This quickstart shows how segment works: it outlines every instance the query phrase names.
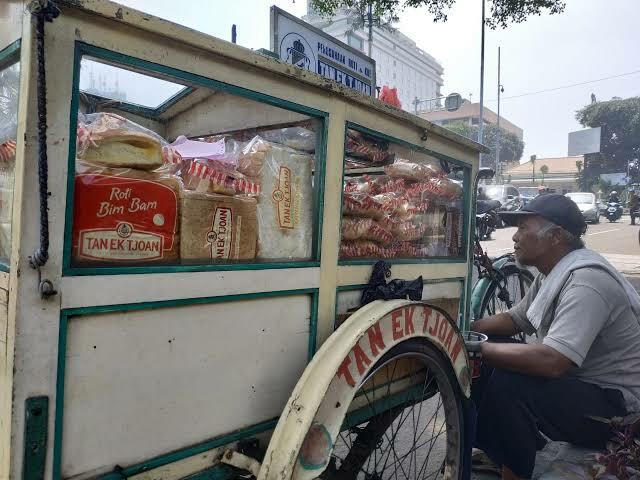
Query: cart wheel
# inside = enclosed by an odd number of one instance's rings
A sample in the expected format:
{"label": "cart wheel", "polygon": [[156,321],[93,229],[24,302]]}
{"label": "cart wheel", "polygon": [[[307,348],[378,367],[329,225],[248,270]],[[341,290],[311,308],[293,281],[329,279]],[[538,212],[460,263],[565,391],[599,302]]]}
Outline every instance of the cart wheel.
{"label": "cart wheel", "polygon": [[[423,339],[410,339],[395,346],[377,362],[366,376],[354,398],[337,439],[327,467],[319,477],[325,479],[359,479],[363,480],[460,478],[462,467],[462,411],[460,390],[450,365],[436,348]],[[301,464],[313,463],[313,459],[304,457],[311,452],[303,445],[299,459]]]}

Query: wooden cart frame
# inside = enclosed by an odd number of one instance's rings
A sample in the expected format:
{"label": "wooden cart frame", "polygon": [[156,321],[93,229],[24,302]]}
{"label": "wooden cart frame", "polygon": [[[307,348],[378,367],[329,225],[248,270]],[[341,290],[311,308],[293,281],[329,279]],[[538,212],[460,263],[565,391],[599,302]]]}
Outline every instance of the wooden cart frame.
{"label": "wooden cart frame", "polygon": [[[34,22],[25,5],[29,2],[13,1],[0,7],[0,68],[20,60],[21,71],[10,264],[0,266],[0,305],[3,319],[0,364],[0,478],[20,478],[34,469],[25,467],[25,448],[44,435],[40,450],[32,458],[45,468],[46,478],[93,477],[113,479],[161,472],[164,478],[179,478],[178,472],[192,472],[221,446],[273,430],[279,413],[273,412],[246,424],[220,426],[219,431],[190,440],[186,434],[162,447],[138,448],[135,461],[95,449],[93,457],[106,456],[110,468],[89,462],[78,467],[66,455],[67,435],[78,435],[65,429],[66,410],[82,404],[78,391],[69,396],[69,362],[75,355],[70,349],[69,329],[87,319],[124,319],[132,324],[184,308],[212,308],[212,314],[237,305],[247,305],[248,317],[263,314],[255,299],[274,302],[266,308],[269,319],[291,308],[307,311],[303,347],[296,346],[294,362],[299,371],[334,332],[338,295],[363,289],[374,262],[367,260],[339,260],[339,249],[343,164],[347,128],[355,129],[420,151],[464,170],[464,253],[458,257],[392,261],[394,277],[411,279],[422,275],[430,295],[426,300],[448,299],[446,310],[463,329],[469,317],[473,220],[471,205],[474,200],[473,183],[482,146],[417,117],[350,90],[341,85],[257,53],[107,1],[93,0],[58,1],[62,14],[46,26],[45,51],[48,92],[48,123],[50,259],[39,273],[52,282],[59,295],[43,300],[38,293],[38,273],[29,266],[29,256],[39,241],[36,98],[37,93]],[[303,114],[321,121],[320,148],[317,152],[315,229],[311,261],[221,265],[77,268],[71,264],[71,232],[80,64],[83,55],[203,86]],[[179,95],[158,108],[130,111],[141,118],[157,118],[185,98]],[[33,425],[33,401],[50,398],[43,422]],[[294,384],[275,385],[280,409]],[[222,415],[233,402],[231,397],[211,408],[210,415]],[[118,359],[124,353],[115,347],[105,358]],[[126,411],[112,421],[130,421]],[[135,434],[123,443],[141,444]],[[113,433],[103,435],[108,450]],[[119,389],[116,377],[109,383],[114,390]],[[84,441],[76,438],[71,449]],[[188,426],[198,422],[193,415]],[[274,356],[273,365],[283,359]],[[114,462],[124,467],[113,469]],[[159,360],[157,368],[166,368]]]}

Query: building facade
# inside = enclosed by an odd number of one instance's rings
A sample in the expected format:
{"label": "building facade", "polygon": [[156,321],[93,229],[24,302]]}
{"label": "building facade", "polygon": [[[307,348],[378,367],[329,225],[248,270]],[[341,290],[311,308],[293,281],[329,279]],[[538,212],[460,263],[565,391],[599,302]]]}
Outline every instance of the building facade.
{"label": "building facade", "polygon": [[[552,189],[557,193],[566,193],[578,190],[577,180],[579,175],[578,162],[584,165],[584,156],[579,156],[548,158],[540,158],[523,163],[510,169],[503,174],[505,182],[510,183],[517,187],[535,187],[543,185]],[[541,169],[545,164],[548,170],[543,176]]]}
{"label": "building facade", "polygon": [[[430,55],[418,47],[414,41],[397,30],[389,31],[385,29],[373,28],[372,57],[376,63],[376,79],[377,87],[387,86],[396,89],[404,110],[414,112],[416,98],[424,103],[441,96],[441,89],[443,85],[443,67]],[[351,20],[346,12],[342,11],[330,19],[317,15],[313,11],[308,0],[307,15],[302,19],[339,40],[368,55],[368,31],[361,29],[354,31]]]}
{"label": "building facade", "polygon": [[[445,126],[450,123],[457,122],[464,122],[470,125],[479,125],[480,111],[480,104],[471,102],[465,99],[458,110],[450,112],[444,109],[440,109],[418,112],[419,116],[439,125]],[[516,135],[519,139],[523,140],[523,130],[519,127],[500,115],[500,127]],[[483,122],[485,125],[490,124],[497,124],[498,117],[495,112],[484,106],[483,113]]]}

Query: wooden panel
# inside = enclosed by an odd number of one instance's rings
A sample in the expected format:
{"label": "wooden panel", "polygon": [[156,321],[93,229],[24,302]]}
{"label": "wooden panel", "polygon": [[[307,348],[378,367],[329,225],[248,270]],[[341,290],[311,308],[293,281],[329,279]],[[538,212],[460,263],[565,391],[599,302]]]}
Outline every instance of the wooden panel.
{"label": "wooden panel", "polygon": [[[196,298],[277,291],[319,288],[319,268],[298,268],[294,269],[237,271],[189,272],[153,274],[122,275],[91,277],[63,277],[61,283],[62,309],[92,306],[113,305],[189,298]],[[108,295],[104,294],[105,285],[108,285]]]}
{"label": "wooden panel", "polygon": [[63,452],[63,476],[67,477],[107,466],[131,464],[278,416],[306,364],[311,304],[310,295],[300,295],[166,309],[76,317],[69,320],[66,359]]}
{"label": "wooden panel", "polygon": [[[412,280],[421,275],[424,280],[454,278],[452,277],[464,278],[467,274],[467,263],[453,263],[431,264],[396,264],[392,265],[392,278],[396,278]],[[373,265],[358,265],[354,266],[339,266],[337,276],[337,285],[342,286],[366,284],[371,274]]]}

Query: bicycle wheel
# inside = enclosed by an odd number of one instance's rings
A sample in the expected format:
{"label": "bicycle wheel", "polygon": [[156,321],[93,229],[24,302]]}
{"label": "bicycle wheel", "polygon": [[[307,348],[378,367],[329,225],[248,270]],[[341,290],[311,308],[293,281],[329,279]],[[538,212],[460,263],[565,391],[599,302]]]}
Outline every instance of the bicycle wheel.
{"label": "bicycle wheel", "polygon": [[423,480],[445,478],[460,479],[462,467],[462,417],[461,394],[451,368],[440,352],[432,345],[420,339],[412,339],[397,345],[376,363],[365,378],[357,392],[336,442],[328,466],[319,478],[335,480],[359,479],[364,480]]}
{"label": "bicycle wheel", "polygon": [[533,275],[528,270],[522,269],[513,263],[509,263],[500,268],[501,276],[501,281],[493,281],[487,289],[481,303],[480,318],[489,316],[508,311],[511,307],[515,305],[525,296],[533,281]]}

